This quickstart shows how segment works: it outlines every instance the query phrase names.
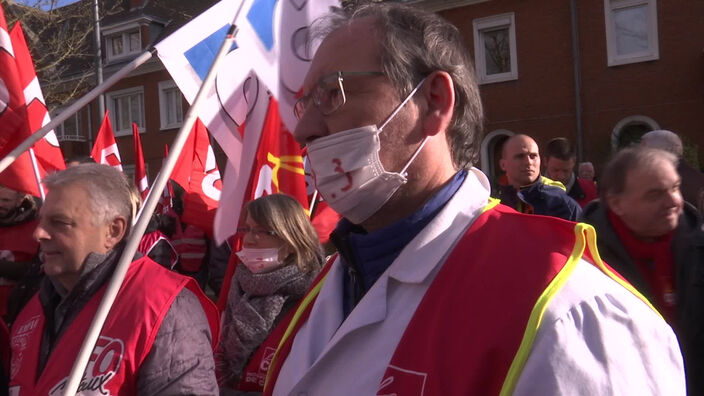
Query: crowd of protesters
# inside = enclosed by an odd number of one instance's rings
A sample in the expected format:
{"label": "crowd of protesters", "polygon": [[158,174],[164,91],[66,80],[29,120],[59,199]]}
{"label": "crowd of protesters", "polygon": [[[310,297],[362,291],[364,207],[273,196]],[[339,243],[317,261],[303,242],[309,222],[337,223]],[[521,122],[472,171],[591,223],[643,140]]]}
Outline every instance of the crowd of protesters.
{"label": "crowd of protesters", "polygon": [[[296,199],[276,193],[246,203],[234,238],[219,247],[201,229],[181,222],[180,204],[153,215],[102,331],[78,391],[106,394],[339,394],[505,394],[526,395],[591,394],[703,394],[704,390],[704,236],[701,215],[704,204],[704,176],[682,159],[682,141],[670,130],[645,133],[641,144],[616,152],[597,174],[591,161],[577,164],[577,154],[567,137],[555,137],[540,147],[534,138],[520,133],[504,141],[499,164],[505,176],[493,187],[485,175],[471,165],[481,137],[483,113],[473,70],[458,30],[434,14],[397,4],[375,4],[334,11],[319,25],[323,40],[313,60],[295,111],[300,122],[293,135],[306,149],[326,210],[338,211],[341,221],[316,229]],[[48,193],[44,202],[0,186],[0,314],[11,327],[1,334],[3,371],[11,394],[51,394],[62,391],[76,355],[120,257],[142,198],[121,172],[104,165],[82,163],[44,178]],[[223,313],[213,305],[225,282],[229,285]],[[232,279],[223,279],[230,260],[237,262]]]}

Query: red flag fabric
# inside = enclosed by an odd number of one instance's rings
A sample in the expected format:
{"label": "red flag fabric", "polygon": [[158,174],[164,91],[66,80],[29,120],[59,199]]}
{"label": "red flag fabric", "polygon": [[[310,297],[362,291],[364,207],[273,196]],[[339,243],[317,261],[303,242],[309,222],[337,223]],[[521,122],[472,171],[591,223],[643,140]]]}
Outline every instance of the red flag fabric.
{"label": "red flag fabric", "polygon": [[[36,132],[50,121],[49,113],[39,83],[29,49],[19,20],[10,31],[10,36],[15,56],[20,83],[23,90],[26,107],[28,134]],[[65,169],[65,161],[54,131],[50,131],[33,146],[42,174],[56,171]]]}
{"label": "red flag fabric", "polygon": [[179,159],[170,177],[185,190],[183,213],[181,217],[182,222],[196,226],[205,232],[209,238],[213,238],[213,224],[215,213],[219,203],[222,186],[222,182],[213,151],[209,141],[207,129],[202,122],[198,119],[190,133]]}
{"label": "red flag fabric", "polygon": [[146,199],[149,187],[142,147],[140,135],[138,127],[136,123],[132,123],[133,136],[135,156],[135,164],[134,181],[143,199]]}
{"label": "red flag fabric", "polygon": [[[5,156],[16,147],[27,137],[26,112],[24,96],[15,58],[15,54],[9,34],[3,10],[0,5],[0,158]],[[28,193],[40,197],[37,180],[29,153],[25,152],[19,156],[13,164],[0,174],[0,184],[17,191]]]}
{"label": "red flag fabric", "polygon": [[97,135],[95,141],[91,154],[91,156],[96,163],[109,165],[121,171],[122,171],[121,159],[115,139],[114,134],[109,117],[109,113],[106,109],[103,122]]}
{"label": "red flag fabric", "polygon": [[[285,127],[280,116],[278,102],[270,96],[269,105],[263,125],[260,139],[253,165],[245,201],[248,202],[261,196],[278,193],[284,193],[295,197],[307,212],[309,206],[306,188],[303,159],[300,146],[294,139],[292,134]],[[218,301],[218,307],[224,311],[229,290],[230,281],[238,260],[230,258]],[[236,247],[240,244],[235,239],[231,246]],[[233,254],[239,249],[233,247]]]}
{"label": "red flag fabric", "polygon": [[[174,190],[170,180],[169,180],[166,187],[163,191],[155,211],[156,213],[165,214],[169,213],[173,208],[173,204]],[[162,166],[168,155],[168,147],[169,146],[165,145],[164,150],[164,157],[162,161]]]}

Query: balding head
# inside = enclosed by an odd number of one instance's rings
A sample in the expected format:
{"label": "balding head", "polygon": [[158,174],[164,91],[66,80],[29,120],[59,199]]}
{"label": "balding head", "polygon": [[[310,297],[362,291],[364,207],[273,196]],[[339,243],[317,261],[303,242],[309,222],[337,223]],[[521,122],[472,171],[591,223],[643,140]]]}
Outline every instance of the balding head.
{"label": "balding head", "polygon": [[650,148],[654,148],[667,151],[673,154],[679,158],[681,158],[683,154],[683,149],[682,142],[678,135],[673,132],[666,130],[657,130],[646,133],[642,136],[641,141],[642,145]]}
{"label": "balding head", "polygon": [[500,167],[506,174],[509,183],[517,188],[531,184],[539,178],[540,174],[540,159],[538,145],[532,138],[526,135],[515,135],[507,140],[504,144],[502,151],[502,157],[500,161]]}

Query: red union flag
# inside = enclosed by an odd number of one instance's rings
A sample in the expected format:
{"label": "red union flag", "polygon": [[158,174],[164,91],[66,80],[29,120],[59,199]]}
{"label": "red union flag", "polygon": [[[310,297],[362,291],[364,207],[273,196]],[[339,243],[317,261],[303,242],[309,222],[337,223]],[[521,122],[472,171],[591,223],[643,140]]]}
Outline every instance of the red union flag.
{"label": "red union flag", "polygon": [[[19,20],[10,31],[10,36],[15,55],[18,73],[26,104],[27,128],[28,135],[37,131],[49,122],[50,118],[34,67],[30,52],[25,39]],[[65,169],[65,161],[54,131],[51,131],[33,146],[39,166],[42,172],[42,177],[46,173]]]}
{"label": "red union flag", "polygon": [[213,222],[216,210],[219,204],[222,187],[222,182],[213,151],[209,141],[207,130],[202,122],[198,119],[190,133],[178,161],[170,177],[185,190],[183,213],[181,219],[184,223],[190,224],[199,228],[207,234],[209,238],[213,238]]}
{"label": "red union flag", "polygon": [[[22,142],[27,135],[25,100],[15,59],[15,54],[8,31],[2,7],[0,7],[0,157],[4,157]],[[38,197],[40,195],[37,182],[29,153],[25,152],[19,156],[15,162],[0,174],[0,184],[17,191],[28,193]]]}
{"label": "red union flag", "polygon": [[[172,210],[173,206],[173,202],[174,190],[170,180],[169,180],[166,187],[163,192],[157,205],[155,212],[161,214],[166,214]],[[168,147],[169,146],[165,145],[164,150],[164,158],[162,161],[162,167],[168,155]]]}
{"label": "red union flag", "polygon": [[140,135],[138,127],[136,123],[132,124],[135,155],[135,166],[134,181],[143,199],[146,199],[149,187],[142,147]]}
{"label": "red union flag", "polygon": [[121,159],[109,117],[108,111],[106,111],[103,122],[96,138],[91,154],[91,156],[96,163],[109,165],[121,171],[122,171]]}
{"label": "red union flag", "polygon": [[280,115],[278,103],[274,98],[270,96],[269,105],[263,126],[250,181],[250,192],[248,196],[251,200],[266,195],[278,193],[283,193],[293,196],[307,211],[308,207],[303,158],[300,147],[283,123]]}

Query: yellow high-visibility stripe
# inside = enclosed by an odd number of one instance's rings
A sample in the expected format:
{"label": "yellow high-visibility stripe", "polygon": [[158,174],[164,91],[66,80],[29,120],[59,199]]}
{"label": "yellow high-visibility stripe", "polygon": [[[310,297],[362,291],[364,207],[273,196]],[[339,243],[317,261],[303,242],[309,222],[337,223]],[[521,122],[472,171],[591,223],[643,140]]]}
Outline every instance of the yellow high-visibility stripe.
{"label": "yellow high-visibility stripe", "polygon": [[531,313],[526,330],[518,351],[510,367],[499,395],[503,396],[512,394],[530,352],[545,311],[549,302],[566,283],[582,256],[586,246],[596,265],[601,271],[644,302],[660,316],[660,314],[645,297],[632,286],[617,276],[608,268],[604,264],[600,257],[597,247],[596,231],[593,226],[583,223],[579,223],[575,225],[576,242],[571,255],[563,268],[540,296]]}
{"label": "yellow high-visibility stripe", "polygon": [[584,227],[587,238],[587,246],[591,255],[595,262],[594,264],[603,272],[612,279],[618,283],[644,302],[661,317],[663,317],[652,304],[637,290],[629,283],[624,281],[612,272],[609,268],[604,265],[604,263],[600,257],[597,247],[597,239],[596,232],[593,226],[584,223]]}
{"label": "yellow high-visibility stripe", "polygon": [[272,359],[267,372],[264,387],[266,390],[271,379],[272,368],[275,367],[280,349],[291,335],[297,323],[300,319],[304,312],[311,303],[318,295],[329,272],[327,272],[304,298],[294,315],[277,347],[277,349]]}
{"label": "yellow high-visibility stripe", "polygon": [[571,254],[563,268],[550,283],[538,299],[531,312],[522,341],[506,376],[500,394],[502,396],[506,396],[512,394],[530,352],[545,311],[550,301],[561,289],[569,278],[583,254],[586,244],[586,239],[584,235],[586,225],[582,223],[578,223],[574,229],[576,241]]}

